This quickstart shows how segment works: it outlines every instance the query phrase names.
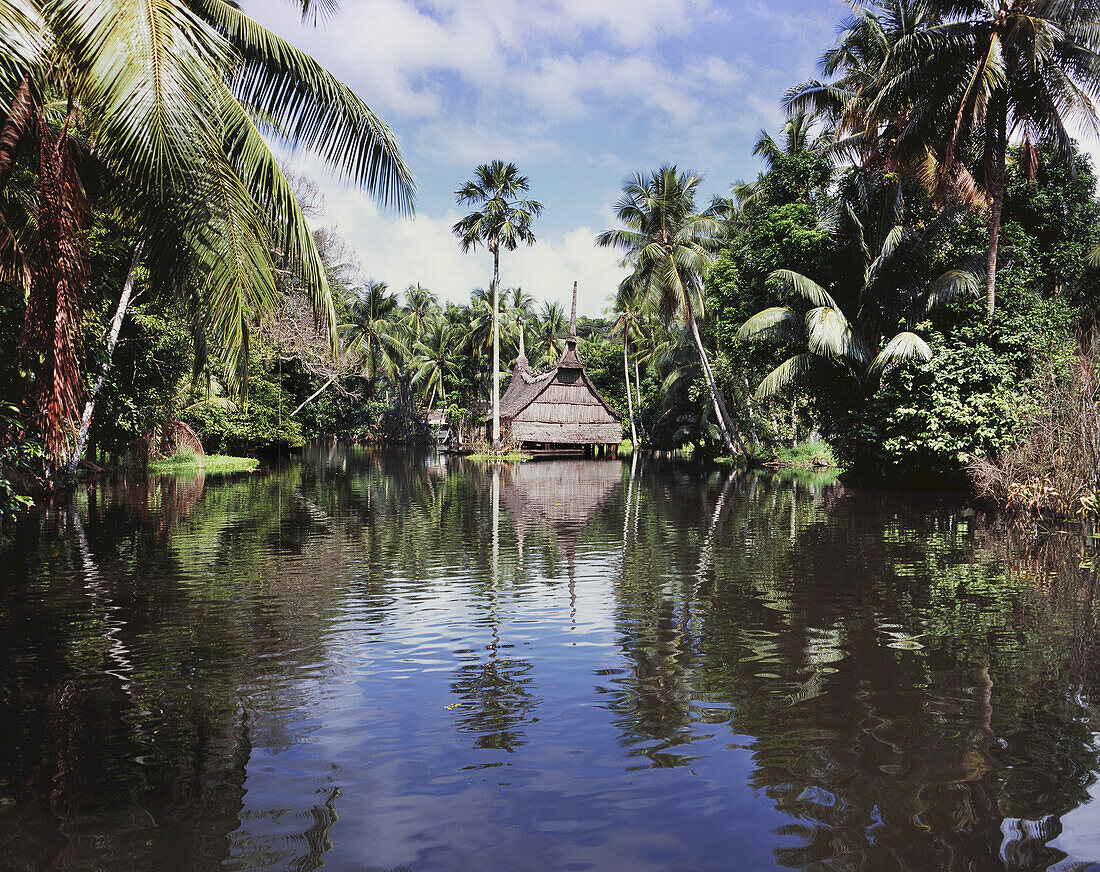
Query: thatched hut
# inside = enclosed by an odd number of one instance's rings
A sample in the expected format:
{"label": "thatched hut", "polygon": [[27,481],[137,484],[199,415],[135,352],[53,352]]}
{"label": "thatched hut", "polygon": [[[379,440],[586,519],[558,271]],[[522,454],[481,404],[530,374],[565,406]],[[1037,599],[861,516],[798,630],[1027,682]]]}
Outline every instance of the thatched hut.
{"label": "thatched hut", "polygon": [[576,321],[576,302],[577,286],[575,282],[569,336],[566,340],[564,352],[556,365],[546,372],[538,373],[531,369],[526,356],[521,332],[519,353],[511,379],[500,402],[501,431],[516,445],[569,446],[618,446],[622,439],[621,417],[601,395],[589,378],[577,350]]}

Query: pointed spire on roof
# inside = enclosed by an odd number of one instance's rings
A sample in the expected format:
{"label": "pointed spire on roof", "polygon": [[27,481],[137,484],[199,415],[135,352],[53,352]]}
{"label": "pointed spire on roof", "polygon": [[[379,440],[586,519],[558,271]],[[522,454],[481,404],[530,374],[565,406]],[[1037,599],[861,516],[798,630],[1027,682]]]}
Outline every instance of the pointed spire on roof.
{"label": "pointed spire on roof", "polygon": [[569,335],[565,342],[565,349],[558,363],[558,368],[575,369],[582,369],[583,365],[577,351],[578,344],[577,337],[576,318],[577,296],[577,282],[574,283]]}
{"label": "pointed spire on roof", "polygon": [[577,317],[577,292],[578,284],[576,280],[574,283],[573,290],[572,304],[570,326],[570,338],[575,339],[577,335],[576,323]]}
{"label": "pointed spire on roof", "polygon": [[519,351],[516,363],[517,367],[527,368],[529,364],[525,351],[524,330],[522,321],[519,322]]}

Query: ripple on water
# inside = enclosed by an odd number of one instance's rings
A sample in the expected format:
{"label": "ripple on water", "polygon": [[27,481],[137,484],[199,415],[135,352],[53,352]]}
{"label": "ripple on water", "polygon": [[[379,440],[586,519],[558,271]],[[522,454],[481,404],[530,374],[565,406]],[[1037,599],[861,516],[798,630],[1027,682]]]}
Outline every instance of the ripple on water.
{"label": "ripple on water", "polygon": [[968,509],[918,498],[807,485],[764,476],[592,461],[536,463],[501,471],[325,445],[278,472],[176,485],[91,484],[71,510],[44,515],[20,543],[0,590],[0,868],[416,869],[691,870],[800,868],[1038,870],[1098,859],[1089,836],[1098,763],[1090,605],[1083,604],[1079,558],[1029,584],[1027,562],[1007,568],[999,529]]}

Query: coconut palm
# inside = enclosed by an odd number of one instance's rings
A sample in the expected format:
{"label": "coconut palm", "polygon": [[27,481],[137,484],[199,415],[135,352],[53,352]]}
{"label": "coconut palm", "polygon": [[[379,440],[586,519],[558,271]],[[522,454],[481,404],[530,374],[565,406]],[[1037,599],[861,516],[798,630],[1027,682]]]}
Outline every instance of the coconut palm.
{"label": "coconut palm", "polygon": [[638,429],[635,422],[635,401],[632,395],[630,367],[630,355],[633,350],[635,354],[635,376],[638,383],[637,406],[640,414],[641,403],[640,380],[638,376],[638,352],[649,336],[649,319],[652,307],[652,301],[646,293],[646,288],[633,282],[631,276],[624,280],[619,286],[612,311],[617,314],[612,330],[613,335],[621,336],[623,344],[624,381],[626,388],[632,440],[632,444],[637,448],[638,442]]}
{"label": "coconut palm", "polygon": [[[838,378],[854,381],[861,389],[873,387],[888,367],[907,360],[929,360],[933,354],[925,341],[914,332],[899,328],[920,321],[931,308],[965,293],[977,294],[980,286],[980,265],[973,263],[948,271],[929,283],[927,273],[938,232],[949,218],[942,219],[920,232],[900,226],[893,227],[880,242],[876,257],[866,260],[860,288],[841,288],[855,313],[852,319],[822,286],[803,275],[790,270],[776,270],[768,279],[795,299],[795,304],[769,308],[751,317],[739,330],[738,338],[790,343],[806,348],[778,365],[761,382],[755,394],[762,399],[800,382],[835,385]],[[866,244],[871,234],[861,236],[862,251],[876,250]],[[863,229],[854,211],[850,217],[857,230]]]}
{"label": "coconut palm", "polygon": [[391,293],[384,282],[368,280],[364,286],[356,290],[349,307],[349,323],[344,327],[348,341],[347,353],[355,355],[360,360],[360,372],[369,380],[370,395],[374,395],[379,375],[396,384],[409,351],[408,344],[408,330],[398,317],[400,307],[396,296]]}
{"label": "coconut palm", "polygon": [[389,130],[353,93],[307,56],[254,22],[225,0],[155,0],[140,7],[114,0],[89,4],[73,0],[4,0],[0,5],[0,103],[6,110],[0,137],[0,189],[10,179],[16,162],[26,159],[38,187],[35,233],[1,248],[9,268],[25,265],[29,291],[22,349],[36,372],[26,409],[56,458],[64,453],[81,390],[77,333],[86,260],[84,192],[93,190],[86,168],[109,182],[128,222],[140,238],[151,281],[178,288],[198,331],[213,338],[225,362],[227,380],[243,392],[249,321],[272,308],[277,298],[272,250],[279,252],[280,264],[299,275],[335,345],[335,321],[325,273],[306,220],[264,137],[320,151],[336,170],[386,203],[408,212],[415,187]]}
{"label": "coconut palm", "polygon": [[418,284],[408,286],[405,292],[405,303],[403,307],[403,320],[414,338],[419,338],[439,314],[439,306],[437,297],[434,293]]}
{"label": "coconut palm", "polygon": [[508,341],[510,349],[518,353],[519,337],[521,328],[525,330],[532,325],[535,317],[534,298],[518,286],[504,291],[501,317],[502,333]]}
{"label": "coconut palm", "polygon": [[453,225],[453,232],[459,239],[464,253],[483,245],[493,254],[492,309],[492,341],[493,353],[491,397],[492,415],[492,444],[494,449],[500,448],[499,387],[500,356],[499,329],[499,256],[501,248],[512,251],[521,243],[531,245],[536,241],[531,229],[531,221],[541,213],[543,204],[534,200],[520,199],[520,195],[529,190],[529,180],[519,172],[515,165],[500,160],[476,167],[474,177],[455,192],[458,204],[481,206]]}
{"label": "coconut palm", "polygon": [[[764,163],[767,173],[761,172],[755,181],[735,183],[732,190],[733,197],[717,199],[712,206],[713,213],[724,220],[728,228],[735,229],[744,211],[758,205],[764,193],[767,174],[776,169],[784,157],[807,155],[827,156],[835,147],[835,136],[817,129],[818,119],[814,113],[801,110],[794,110],[784,125],[782,146],[765,130],[761,130],[752,153]],[[795,196],[806,196],[810,191],[802,189],[795,192]],[[830,178],[832,168],[826,163]]]}
{"label": "coconut palm", "polygon": [[647,177],[640,174],[627,181],[615,213],[626,228],[606,231],[597,237],[597,245],[624,251],[626,264],[633,268],[634,282],[654,295],[659,308],[667,320],[679,313],[691,333],[714,408],[722,438],[731,456],[747,451],[727,412],[698,329],[697,320],[704,315],[703,281],[713,260],[722,231],[721,223],[710,212],[695,214],[695,195],[702,178],[693,173],[680,173],[674,165],[665,165]]}
{"label": "coconut palm", "polygon": [[899,142],[914,122],[921,123],[913,100],[880,101],[882,92],[898,57],[909,51],[943,22],[943,10],[925,0],[882,0],[870,6],[854,5],[852,14],[843,22],[837,42],[820,58],[819,67],[831,81],[809,80],[793,87],[783,99],[789,113],[812,112],[827,122],[832,138],[824,150],[834,156],[851,158],[864,167],[899,175],[895,194],[900,208],[908,183],[938,188],[937,197],[942,203],[949,197],[972,206],[985,206],[984,194],[962,161],[940,164],[935,155],[932,141],[909,139],[914,147],[898,148]]}
{"label": "coconut palm", "polygon": [[546,301],[535,320],[535,327],[531,335],[532,341],[532,360],[536,361],[536,366],[548,366],[556,363],[564,349],[564,338],[568,331],[568,320],[565,316],[563,306],[557,301]]}
{"label": "coconut palm", "polygon": [[493,308],[493,294],[491,290],[478,288],[471,292],[471,301],[467,311],[469,318],[466,331],[460,342],[460,348],[469,353],[479,374],[477,381],[481,381],[480,373],[485,372],[485,393],[481,396],[491,396],[489,364],[485,362],[487,356],[491,359],[496,318]]}
{"label": "coconut palm", "polygon": [[457,368],[455,361],[458,342],[455,329],[440,317],[431,321],[418,341],[414,345],[411,365],[414,371],[411,384],[419,387],[423,394],[428,396],[427,405],[428,411],[432,409],[437,394],[445,407],[446,402],[446,382],[454,377]]}
{"label": "coconut palm", "polygon": [[885,67],[896,45],[939,23],[937,12],[926,0],[880,0],[871,6],[854,5],[852,14],[843,21],[836,42],[820,58],[819,67],[828,81],[810,79],[791,88],[783,101],[790,114],[811,113],[828,121],[835,136],[835,148],[857,155],[861,164],[881,166],[888,162],[894,144],[908,113],[903,111],[897,118],[885,119],[880,114],[870,115],[869,110],[881,88]]}
{"label": "coconut palm", "polygon": [[986,282],[987,317],[994,316],[996,268],[1008,146],[1011,140],[1019,140],[1024,174],[1034,178],[1040,141],[1050,141],[1072,167],[1073,149],[1067,122],[1096,131],[1100,128],[1095,100],[1100,93],[1100,7],[1095,3],[979,0],[963,3],[946,1],[930,4],[943,10],[944,21],[896,44],[887,60],[877,95],[867,111],[871,120],[896,116],[904,109],[909,120],[895,147],[902,160],[923,155],[932,147],[938,158],[934,173],[929,169],[928,177],[939,190],[960,159],[961,150],[975,132],[981,135],[984,184],[990,203]]}

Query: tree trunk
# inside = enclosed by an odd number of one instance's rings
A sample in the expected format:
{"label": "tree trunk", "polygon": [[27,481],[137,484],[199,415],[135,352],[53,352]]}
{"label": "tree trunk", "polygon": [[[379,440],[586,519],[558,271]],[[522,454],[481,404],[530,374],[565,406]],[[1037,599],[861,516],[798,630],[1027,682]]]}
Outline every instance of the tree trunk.
{"label": "tree trunk", "polygon": [[104,383],[111,364],[114,350],[117,344],[123,322],[132,297],[138,268],[143,250],[143,243],[139,241],[135,247],[131,265],[124,282],[118,306],[112,320],[107,342],[106,355],[99,374],[89,393],[83,412],[75,446],[67,467],[70,472],[76,469],[83,458],[96,398]]}
{"label": "tree trunk", "polygon": [[[640,386],[640,368],[638,358],[636,357],[634,365],[636,394],[637,398],[636,402],[639,418],[642,410],[642,394]],[[639,430],[645,439],[645,432],[639,419],[638,426]]]}
{"label": "tree trunk", "polygon": [[0,190],[4,187],[14,165],[16,151],[26,131],[33,109],[33,104],[29,80],[25,79],[20,85],[12,104],[11,110],[0,131]]}
{"label": "tree trunk", "polygon": [[62,467],[70,454],[80,412],[79,400],[83,389],[80,359],[81,301],[87,277],[83,232],[85,220],[82,192],[68,141],[68,131],[76,110],[70,104],[68,116],[60,131],[47,124],[43,107],[37,111],[38,191],[37,225],[38,237],[31,267],[31,280],[20,341],[20,357],[26,377],[23,404],[25,418],[41,435],[50,459],[50,471]]}
{"label": "tree trunk", "polygon": [[998,128],[995,134],[997,138],[994,159],[996,163],[993,174],[993,199],[989,224],[990,240],[987,262],[986,315],[988,321],[992,321],[995,310],[995,286],[1000,225],[1001,221],[1004,191],[1007,142],[1007,108],[1002,97],[996,108],[996,123]]}
{"label": "tree trunk", "polygon": [[494,451],[500,450],[499,372],[500,368],[499,317],[499,248],[495,246],[493,250],[494,262],[493,294],[492,333],[493,349],[491,397],[492,413],[492,447]]}
{"label": "tree trunk", "polygon": [[634,417],[634,407],[631,388],[626,338],[624,334],[623,352],[624,377],[628,402],[628,406],[632,444],[632,450],[636,450],[637,446],[637,434]]}
{"label": "tree trunk", "polygon": [[[729,418],[712,372],[707,355],[701,340],[696,321],[689,302],[688,307],[688,318],[694,340],[717,417],[719,428],[731,458],[736,458],[739,447],[741,454],[747,454],[744,444]],[[733,443],[735,438],[738,444],[736,449]]]}
{"label": "tree trunk", "polygon": [[288,415],[288,419],[292,417],[309,403],[321,394],[325,390],[336,381],[338,377],[337,375],[333,375],[316,391],[312,394]]}

